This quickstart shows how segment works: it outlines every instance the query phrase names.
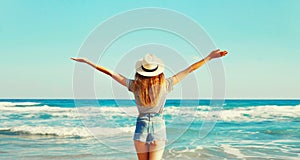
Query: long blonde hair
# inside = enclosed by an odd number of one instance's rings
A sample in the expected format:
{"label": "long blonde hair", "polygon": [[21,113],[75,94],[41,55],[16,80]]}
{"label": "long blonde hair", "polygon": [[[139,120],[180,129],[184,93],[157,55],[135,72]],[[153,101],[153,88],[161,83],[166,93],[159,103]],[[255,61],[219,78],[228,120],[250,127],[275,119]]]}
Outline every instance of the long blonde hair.
{"label": "long blonde hair", "polygon": [[134,96],[138,96],[140,101],[140,105],[144,107],[154,107],[154,106],[157,102],[159,99],[160,93],[164,83],[165,83],[165,78],[163,73],[160,74],[156,76],[150,77],[146,77],[136,73],[135,75],[135,79],[133,83],[133,89],[136,95]]}

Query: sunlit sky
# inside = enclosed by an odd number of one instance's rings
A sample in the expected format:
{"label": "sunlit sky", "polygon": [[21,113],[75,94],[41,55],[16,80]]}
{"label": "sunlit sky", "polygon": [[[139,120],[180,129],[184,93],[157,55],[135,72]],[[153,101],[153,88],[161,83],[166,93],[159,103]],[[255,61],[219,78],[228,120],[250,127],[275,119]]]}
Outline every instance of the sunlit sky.
{"label": "sunlit sky", "polygon": [[[186,16],[198,23],[210,36],[217,47],[229,51],[229,56],[222,58],[225,72],[226,98],[259,98],[263,99],[274,98],[283,99],[287,98],[300,99],[300,65],[299,61],[300,57],[300,21],[299,0],[247,0],[241,1],[237,0],[175,1],[168,0],[146,1],[137,0],[119,1],[112,0],[108,1],[99,1],[77,0],[73,1],[61,0],[42,1],[32,0],[1,0],[0,5],[0,71],[1,75],[0,82],[0,98],[73,98],[73,81],[74,62],[68,58],[77,56],[80,48],[90,33],[99,25],[115,15],[134,9],[148,7],[170,9]],[[157,31],[142,30],[124,36],[113,44],[99,63],[113,70],[116,64],[109,63],[117,58],[118,54],[113,53],[117,51],[122,51],[122,47],[135,47],[144,43],[151,43],[164,44],[172,41],[174,49],[179,50],[182,57],[190,64],[196,62],[202,56],[194,56],[179,38],[168,33]],[[108,77],[100,73],[95,73],[95,88],[98,98],[115,98],[109,86],[114,82]],[[200,96],[191,98],[211,98],[211,90],[210,75],[207,69],[203,67],[192,75],[197,77],[200,90]],[[181,98],[179,84],[169,98]],[[137,43],[133,43],[131,39],[137,39]],[[181,83],[189,83],[188,78]],[[133,79],[132,74],[126,76]],[[134,67],[135,59],[132,64]]]}

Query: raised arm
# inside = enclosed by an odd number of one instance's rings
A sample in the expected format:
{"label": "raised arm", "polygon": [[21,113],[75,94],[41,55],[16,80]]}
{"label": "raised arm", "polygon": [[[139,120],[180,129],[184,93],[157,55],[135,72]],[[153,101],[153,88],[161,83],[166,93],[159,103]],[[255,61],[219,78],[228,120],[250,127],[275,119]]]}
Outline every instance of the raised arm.
{"label": "raised arm", "polygon": [[104,73],[104,74],[108,75],[121,84],[121,85],[126,86],[126,78],[120,74],[114,72],[102,66],[97,65],[93,63],[87,59],[83,58],[70,58],[73,60],[78,62],[85,63],[91,66],[99,71]]}
{"label": "raised arm", "polygon": [[228,52],[226,51],[221,51],[218,49],[213,51],[212,51],[208,56],[201,60],[193,64],[187,68],[185,70],[181,71],[173,76],[173,83],[174,85],[181,81],[182,80],[190,73],[204,65],[205,63],[215,58],[217,58],[225,56]]}

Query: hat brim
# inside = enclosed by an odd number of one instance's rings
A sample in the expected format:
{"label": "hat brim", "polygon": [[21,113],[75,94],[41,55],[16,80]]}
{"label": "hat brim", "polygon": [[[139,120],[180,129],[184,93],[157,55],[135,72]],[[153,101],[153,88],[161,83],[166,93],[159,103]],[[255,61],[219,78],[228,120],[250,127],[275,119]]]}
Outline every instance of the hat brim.
{"label": "hat brim", "polygon": [[147,71],[143,70],[142,65],[142,60],[139,60],[136,64],[136,72],[139,74],[143,76],[150,77],[156,76],[162,73],[163,73],[164,69],[164,65],[162,61],[160,59],[157,64],[158,66],[158,67],[155,71],[149,72],[145,72]]}

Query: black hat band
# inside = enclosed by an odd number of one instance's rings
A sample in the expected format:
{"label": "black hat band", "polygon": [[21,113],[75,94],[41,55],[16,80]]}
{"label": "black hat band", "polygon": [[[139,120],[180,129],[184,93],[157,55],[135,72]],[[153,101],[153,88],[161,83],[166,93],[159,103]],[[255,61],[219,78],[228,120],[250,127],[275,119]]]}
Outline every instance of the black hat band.
{"label": "black hat band", "polygon": [[147,72],[153,72],[157,70],[158,68],[158,64],[156,68],[152,69],[147,69],[142,66],[144,65],[141,66],[144,71]]}

